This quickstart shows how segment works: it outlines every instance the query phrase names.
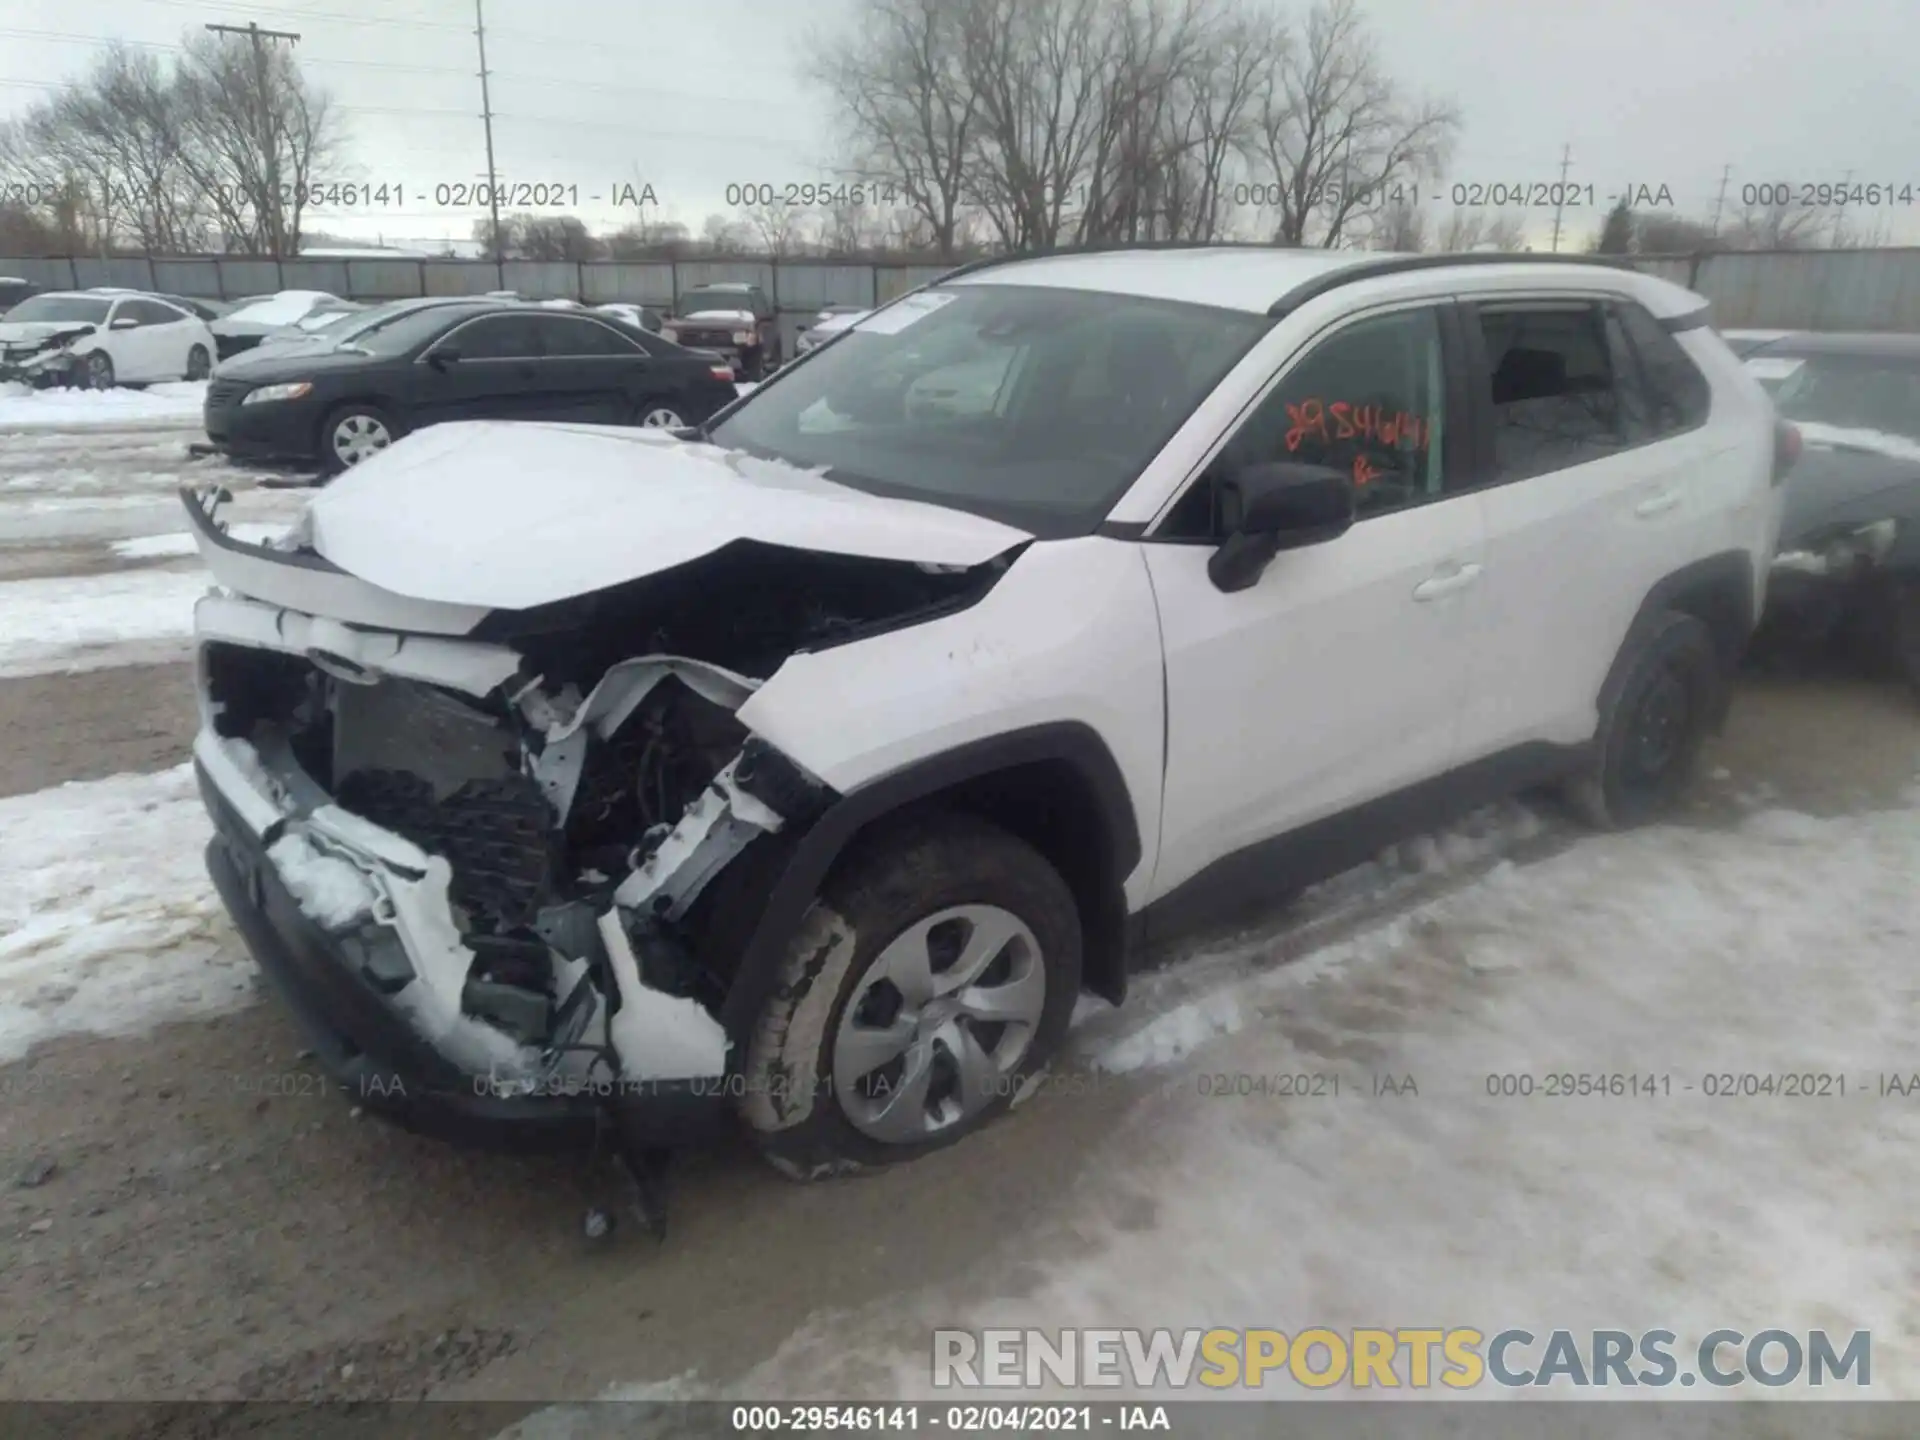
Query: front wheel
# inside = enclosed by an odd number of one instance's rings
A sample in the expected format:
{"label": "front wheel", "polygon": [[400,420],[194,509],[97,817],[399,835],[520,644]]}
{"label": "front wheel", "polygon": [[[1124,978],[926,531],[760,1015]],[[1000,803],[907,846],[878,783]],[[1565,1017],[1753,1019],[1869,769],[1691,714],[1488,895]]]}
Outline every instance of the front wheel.
{"label": "front wheel", "polygon": [[111,357],[104,351],[96,350],[83,357],[76,366],[76,384],[82,388],[97,390],[107,390],[113,388],[116,382],[115,371]]}
{"label": "front wheel", "polygon": [[674,430],[685,428],[688,423],[674,405],[663,401],[651,400],[644,402],[636,409],[634,422],[638,427]]}
{"label": "front wheel", "polygon": [[804,918],[749,1045],[742,1108],[761,1150],[776,1167],[795,1179],[810,1180],[909,1160],[956,1142],[1001,1114],[1045,1066],[1065,1033],[1080,987],[1082,934],[1074,897],[1054,867],[1028,843],[974,816],[947,814],[924,818],[864,839],[836,868]]}
{"label": "front wheel", "polygon": [[186,361],[184,378],[188,381],[199,381],[207,378],[211,369],[211,358],[206,348],[196,344],[190,348]]}
{"label": "front wheel", "polygon": [[398,428],[384,412],[375,407],[358,403],[338,407],[322,423],[320,434],[320,456],[323,472],[329,476],[337,475],[389,447],[398,436]]}
{"label": "front wheel", "polygon": [[1635,642],[1601,696],[1599,723],[1587,769],[1568,784],[1567,797],[1583,819],[1600,829],[1626,828],[1656,819],[1675,808],[1720,707],[1726,681],[1711,631],[1697,617],[1669,611]]}

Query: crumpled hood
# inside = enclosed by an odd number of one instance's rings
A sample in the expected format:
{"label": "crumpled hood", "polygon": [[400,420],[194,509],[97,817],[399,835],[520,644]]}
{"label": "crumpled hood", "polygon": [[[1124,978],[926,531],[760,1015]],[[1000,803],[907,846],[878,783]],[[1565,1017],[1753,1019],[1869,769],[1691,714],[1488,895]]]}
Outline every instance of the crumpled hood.
{"label": "crumpled hood", "polygon": [[483,421],[442,424],[417,433],[341,475],[316,497],[309,510],[312,546],[330,563],[381,588],[420,600],[522,610],[593,592],[700,558],[739,539],[842,555],[956,566],[977,565],[1032,537],[1014,526],[937,505],[865,494],[798,468],[646,430],[580,425]]}
{"label": "crumpled hood", "polygon": [[0,347],[38,344],[54,337],[77,338],[98,328],[91,322],[76,321],[0,322]]}

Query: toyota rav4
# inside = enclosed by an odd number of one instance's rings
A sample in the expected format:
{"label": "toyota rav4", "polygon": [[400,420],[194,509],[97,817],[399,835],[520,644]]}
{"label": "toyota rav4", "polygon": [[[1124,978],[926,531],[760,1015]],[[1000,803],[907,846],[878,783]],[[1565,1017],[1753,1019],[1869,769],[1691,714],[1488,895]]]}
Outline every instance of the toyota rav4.
{"label": "toyota rav4", "polygon": [[1131,961],[1191,926],[1238,916],[1506,791],[1558,785],[1595,825],[1629,826],[1665,812],[1728,702],[1730,677],[1761,607],[1792,439],[1690,292],[1623,269],[1513,257],[1386,257],[1223,246],[1021,257],[966,266],[872,314],[692,432],[456,422],[411,435],[336,481],[277,542],[242,544],[219,521],[219,495],[184,495],[217,587],[198,603],[199,776],[216,825],[209,868],[248,946],[361,1102],[440,1135],[565,1143],[603,1128],[642,1149],[674,1148],[738,1117],[781,1169],[809,1178],[912,1157],[961,1139],[1025,1094],[1057,1050],[1082,991],[1122,1003]]}

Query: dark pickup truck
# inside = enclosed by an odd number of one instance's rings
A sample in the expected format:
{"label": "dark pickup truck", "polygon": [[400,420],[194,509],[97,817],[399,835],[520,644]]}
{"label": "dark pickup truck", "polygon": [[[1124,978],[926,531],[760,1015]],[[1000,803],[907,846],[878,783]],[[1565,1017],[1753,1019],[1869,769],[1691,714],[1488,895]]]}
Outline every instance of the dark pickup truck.
{"label": "dark pickup truck", "polygon": [[782,349],[775,309],[759,286],[743,283],[722,283],[692,287],[679,297],[674,316],[662,325],[662,336],[685,347],[718,353],[732,364],[739,379],[756,382],[780,366]]}

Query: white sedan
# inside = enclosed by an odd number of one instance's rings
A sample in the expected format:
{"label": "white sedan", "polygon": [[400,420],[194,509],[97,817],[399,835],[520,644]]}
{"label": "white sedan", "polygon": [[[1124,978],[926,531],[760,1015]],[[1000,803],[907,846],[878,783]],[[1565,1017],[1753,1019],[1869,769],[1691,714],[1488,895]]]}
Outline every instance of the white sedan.
{"label": "white sedan", "polygon": [[0,377],[40,385],[64,383],[103,390],[117,384],[204,379],[211,371],[217,344],[206,323],[185,309],[152,295],[134,292],[55,292],[34,296],[14,307],[0,323]]}

